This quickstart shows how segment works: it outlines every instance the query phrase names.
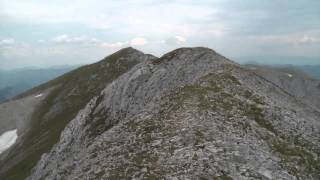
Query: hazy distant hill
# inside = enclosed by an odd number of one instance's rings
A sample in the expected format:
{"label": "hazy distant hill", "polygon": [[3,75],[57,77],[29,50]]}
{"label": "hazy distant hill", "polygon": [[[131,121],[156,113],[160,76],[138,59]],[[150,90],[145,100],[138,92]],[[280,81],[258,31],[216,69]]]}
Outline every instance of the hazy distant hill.
{"label": "hazy distant hill", "polygon": [[313,78],[315,78],[320,79],[320,65],[302,65],[284,64],[267,64],[255,61],[247,61],[242,64],[259,65],[266,65],[272,67],[290,68],[301,70],[309,76]]}
{"label": "hazy distant hill", "polygon": [[279,67],[283,69],[283,68],[290,69],[295,69],[299,71],[301,71],[306,74],[305,75],[309,76],[313,78],[320,79],[320,65],[274,65],[274,67]]}
{"label": "hazy distant hill", "polygon": [[20,93],[49,80],[54,78],[67,72],[73,69],[78,66],[63,66],[59,67],[55,67],[39,69],[33,68],[24,69],[6,70],[0,70],[0,103],[6,100],[11,98]]}
{"label": "hazy distant hill", "polygon": [[297,68],[302,70],[306,73],[315,78],[320,79],[320,65],[308,65],[304,66],[294,66]]}

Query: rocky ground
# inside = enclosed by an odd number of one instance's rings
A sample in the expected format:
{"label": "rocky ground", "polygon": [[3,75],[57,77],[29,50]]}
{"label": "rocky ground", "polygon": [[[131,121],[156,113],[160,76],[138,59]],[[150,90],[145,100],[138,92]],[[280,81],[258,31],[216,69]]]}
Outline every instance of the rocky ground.
{"label": "rocky ground", "polygon": [[87,104],[66,127],[62,132],[59,142],[47,153],[45,153],[32,171],[28,179],[319,179],[320,165],[319,157],[320,153],[320,113],[315,109],[275,83],[249,69],[242,67],[211,50],[206,48],[182,48],[171,52],[160,58],[145,59],[107,85],[100,94],[91,99]]}

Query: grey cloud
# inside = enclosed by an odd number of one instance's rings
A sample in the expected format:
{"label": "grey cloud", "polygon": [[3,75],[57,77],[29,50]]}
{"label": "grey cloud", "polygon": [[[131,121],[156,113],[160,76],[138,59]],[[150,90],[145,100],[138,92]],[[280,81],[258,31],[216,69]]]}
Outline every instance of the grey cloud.
{"label": "grey cloud", "polygon": [[270,1],[266,0],[256,1],[243,0],[241,1],[231,1],[226,1],[220,4],[223,10],[218,17],[225,20],[234,30],[233,33],[243,35],[260,35],[281,34],[294,33],[309,30],[316,30],[320,29],[320,25],[319,21],[320,17],[320,1],[316,0],[309,0],[308,2],[299,0],[295,1],[282,0]]}

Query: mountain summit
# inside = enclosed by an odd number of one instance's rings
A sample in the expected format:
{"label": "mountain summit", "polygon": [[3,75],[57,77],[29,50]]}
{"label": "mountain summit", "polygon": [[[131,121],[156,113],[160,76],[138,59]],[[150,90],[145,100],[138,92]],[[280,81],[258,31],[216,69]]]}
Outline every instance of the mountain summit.
{"label": "mountain summit", "polygon": [[17,128],[20,135],[17,142],[8,153],[1,154],[0,161],[0,179],[21,179],[29,175],[31,169],[40,158],[42,154],[49,151],[54,144],[58,142],[61,132],[69,122],[92,98],[96,96],[110,83],[124,73],[137,64],[150,59],[154,59],[155,57],[143,53],[133,48],[125,48],[113,54],[94,64],[83,66],[53,80],[34,88],[14,98],[14,100],[0,105],[0,121],[4,128],[0,128],[1,133],[6,131],[13,127]]}
{"label": "mountain summit", "polygon": [[[29,117],[20,130],[18,141],[10,150],[1,157],[0,177],[7,179],[15,179],[27,177],[29,179],[319,179],[320,126],[319,122],[320,112],[298,98],[290,92],[248,68],[238,65],[208,48],[198,47],[196,48],[181,48],[168,53],[159,58],[128,48],[121,50],[97,63],[80,68],[34,89],[16,98],[12,105],[38,94],[44,94],[25,115]],[[5,105],[1,104],[0,112]]]}

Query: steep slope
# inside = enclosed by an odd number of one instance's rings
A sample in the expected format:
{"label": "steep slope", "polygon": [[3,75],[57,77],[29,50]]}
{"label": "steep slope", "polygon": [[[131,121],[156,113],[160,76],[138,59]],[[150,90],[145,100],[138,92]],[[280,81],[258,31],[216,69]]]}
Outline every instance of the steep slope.
{"label": "steep slope", "polygon": [[[137,64],[146,60],[154,58],[153,56],[144,54],[132,48],[125,48],[95,64],[84,66],[33,89],[15,98],[13,101],[18,103],[23,99],[36,96],[38,94],[42,94],[46,91],[50,91],[37,106],[28,111],[29,118],[25,120],[28,125],[23,129],[19,131],[24,133],[19,136],[18,142],[8,152],[1,155],[0,170],[0,179],[22,179],[29,175],[31,169],[37,162],[43,153],[48,152],[59,139],[60,134],[67,124],[71,120],[75,117],[79,110],[83,108],[94,96],[98,95],[105,86]],[[15,110],[14,108],[7,109],[8,113]],[[0,111],[5,105],[0,105]],[[16,121],[19,121],[18,116]]]}
{"label": "steep slope", "polygon": [[32,113],[36,107],[40,104],[43,99],[47,96],[51,89],[47,89],[40,94],[36,94],[28,96],[15,100],[8,101],[2,104],[0,104],[0,134],[1,134],[9,130],[16,129],[18,129],[18,131],[20,135],[24,133],[28,128],[26,127],[28,124],[31,117]]}
{"label": "steep slope", "polygon": [[245,69],[207,48],[182,48],[171,52],[158,59],[148,60],[139,64],[107,86],[100,94],[92,99],[67,126],[62,133],[59,141],[50,152],[44,155],[33,170],[29,179],[175,179],[310,179],[319,179],[320,126],[319,121],[320,114],[273,83],[252,72]]}
{"label": "steep slope", "polygon": [[246,65],[247,68],[261,76],[266,79],[272,82],[284,90],[310,106],[320,111],[320,80],[312,78],[303,72],[297,69],[288,67],[276,67],[268,66],[250,65]]}

